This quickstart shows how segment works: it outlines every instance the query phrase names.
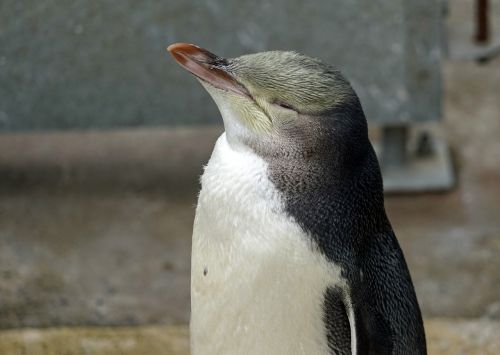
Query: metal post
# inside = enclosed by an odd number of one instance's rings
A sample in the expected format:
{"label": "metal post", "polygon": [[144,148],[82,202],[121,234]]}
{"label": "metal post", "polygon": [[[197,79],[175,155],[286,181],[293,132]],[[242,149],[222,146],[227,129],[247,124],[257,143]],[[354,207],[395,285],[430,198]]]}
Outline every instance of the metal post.
{"label": "metal post", "polygon": [[488,13],[489,9],[489,4],[488,0],[476,0],[476,30],[475,39],[478,44],[485,44],[489,41],[490,33]]}

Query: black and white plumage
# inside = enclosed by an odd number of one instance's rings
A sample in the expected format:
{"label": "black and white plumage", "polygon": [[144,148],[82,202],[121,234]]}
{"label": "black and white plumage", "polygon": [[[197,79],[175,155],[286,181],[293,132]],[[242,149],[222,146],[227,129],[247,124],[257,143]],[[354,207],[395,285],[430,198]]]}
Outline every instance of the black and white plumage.
{"label": "black and white plumage", "polygon": [[368,137],[366,120],[358,98],[347,81],[336,69],[317,60],[291,52],[266,52],[225,60],[193,45],[177,44],[168,48],[177,61],[197,77],[217,103],[224,121],[225,133],[219,138],[203,175],[193,232],[191,342],[193,355],[256,354],[426,354],[423,324],[411,279],[402,253],[385,213],[380,169]]}

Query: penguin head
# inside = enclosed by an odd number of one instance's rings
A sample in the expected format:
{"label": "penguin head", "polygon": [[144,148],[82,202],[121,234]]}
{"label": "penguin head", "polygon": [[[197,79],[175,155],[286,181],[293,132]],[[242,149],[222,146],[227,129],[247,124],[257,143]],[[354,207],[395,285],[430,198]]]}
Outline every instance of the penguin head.
{"label": "penguin head", "polygon": [[224,121],[227,139],[230,143],[249,145],[253,148],[267,154],[312,154],[331,150],[334,145],[338,148],[347,146],[360,138],[367,138],[366,122],[358,98],[349,83],[336,68],[315,59],[294,52],[284,51],[272,51],[246,55],[230,59],[222,58],[206,50],[190,44],[180,43],[169,46],[168,50],[182,66],[196,76],[212,97],[219,108]]}

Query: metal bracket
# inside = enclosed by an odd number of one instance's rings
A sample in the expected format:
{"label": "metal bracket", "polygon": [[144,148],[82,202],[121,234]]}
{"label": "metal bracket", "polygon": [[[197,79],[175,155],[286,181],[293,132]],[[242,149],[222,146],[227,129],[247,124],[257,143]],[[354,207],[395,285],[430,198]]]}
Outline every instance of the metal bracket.
{"label": "metal bracket", "polygon": [[390,193],[407,192],[445,191],[454,187],[455,179],[451,156],[446,142],[429,131],[418,132],[412,145],[410,139],[410,126],[404,125],[400,126],[386,126],[382,128],[382,139],[374,144],[375,149],[380,160],[384,182],[384,190]]}

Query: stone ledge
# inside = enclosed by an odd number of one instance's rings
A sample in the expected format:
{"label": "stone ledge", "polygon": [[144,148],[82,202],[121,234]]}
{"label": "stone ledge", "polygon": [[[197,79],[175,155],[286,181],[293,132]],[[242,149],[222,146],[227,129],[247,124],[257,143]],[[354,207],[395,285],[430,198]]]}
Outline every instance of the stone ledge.
{"label": "stone ledge", "polygon": [[[119,355],[153,355],[157,354],[172,355],[189,355],[188,329],[184,326],[139,326],[137,327],[120,327],[116,328],[104,327],[100,328],[94,327],[6,330],[0,332],[0,353],[12,355]],[[426,320],[426,325],[429,354],[451,355],[462,354],[497,354],[500,347],[500,321],[477,319],[450,319],[438,318]]]}
{"label": "stone ledge", "polygon": [[189,355],[188,327],[164,326],[138,326],[136,327],[86,327],[62,328],[9,330],[0,332],[0,353],[12,355],[124,355],[164,355]]}

